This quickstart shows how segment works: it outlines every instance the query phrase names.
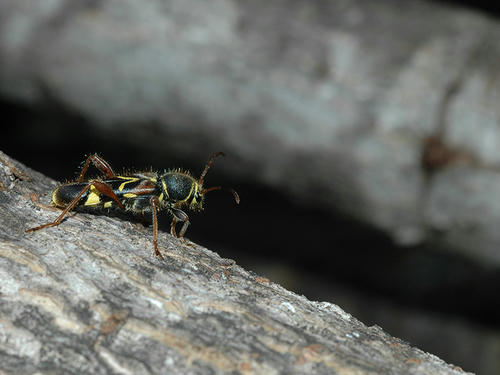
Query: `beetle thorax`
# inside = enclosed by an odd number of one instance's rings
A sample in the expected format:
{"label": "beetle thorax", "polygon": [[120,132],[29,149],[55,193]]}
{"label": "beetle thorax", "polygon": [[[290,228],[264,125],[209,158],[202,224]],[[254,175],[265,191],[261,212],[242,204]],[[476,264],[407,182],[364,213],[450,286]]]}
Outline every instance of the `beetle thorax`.
{"label": "beetle thorax", "polygon": [[174,171],[163,174],[160,179],[162,192],[167,202],[177,207],[188,205],[191,210],[202,210],[202,203],[201,188],[197,181],[192,176],[186,172]]}

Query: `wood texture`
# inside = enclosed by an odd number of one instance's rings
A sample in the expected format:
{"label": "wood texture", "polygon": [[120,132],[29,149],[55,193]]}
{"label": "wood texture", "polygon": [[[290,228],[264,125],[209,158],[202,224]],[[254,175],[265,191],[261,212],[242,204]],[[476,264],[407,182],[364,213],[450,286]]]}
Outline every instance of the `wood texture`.
{"label": "wood texture", "polygon": [[58,213],[40,205],[47,204],[55,182],[0,154],[0,373],[5,374],[215,374],[463,374],[462,370],[385,333],[379,326],[368,327],[332,303],[310,301],[236,265],[232,260],[220,258],[216,253],[190,241],[184,242],[160,232],[159,245],[166,260],[161,260],[153,255],[151,228],[110,217],[79,213],[70,216],[58,227],[27,234],[23,230],[54,219]]}

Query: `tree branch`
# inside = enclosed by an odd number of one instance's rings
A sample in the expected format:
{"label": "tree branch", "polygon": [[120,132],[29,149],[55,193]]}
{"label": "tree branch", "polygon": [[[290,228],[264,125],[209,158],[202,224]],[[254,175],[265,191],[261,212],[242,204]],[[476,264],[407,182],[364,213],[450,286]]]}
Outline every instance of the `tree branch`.
{"label": "tree branch", "polygon": [[[166,260],[154,257],[151,228],[110,217],[79,213],[69,217],[58,226],[27,234],[24,229],[55,219],[57,213],[40,206],[47,203],[55,182],[23,166],[0,152],[0,280],[0,369],[6,373],[28,373],[155,374],[159,373],[194,374],[230,373],[253,374],[353,373],[362,374],[463,374],[460,370],[389,335],[377,326],[367,327],[337,306],[329,303],[310,301],[242,268],[195,243],[181,241],[165,233],[159,234],[159,246]],[[38,204],[35,195],[44,194]]]}

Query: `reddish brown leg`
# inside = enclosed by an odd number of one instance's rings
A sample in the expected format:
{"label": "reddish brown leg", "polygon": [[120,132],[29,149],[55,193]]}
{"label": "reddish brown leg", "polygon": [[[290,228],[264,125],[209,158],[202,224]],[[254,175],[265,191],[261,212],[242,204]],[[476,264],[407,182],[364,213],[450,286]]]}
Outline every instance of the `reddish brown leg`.
{"label": "reddish brown leg", "polygon": [[174,217],[172,219],[170,232],[173,237],[178,237],[176,232],[176,228],[177,220],[174,215]]}
{"label": "reddish brown leg", "polygon": [[77,196],[73,199],[69,205],[65,207],[63,211],[57,219],[53,222],[49,223],[33,228],[26,230],[26,232],[31,232],[39,230],[45,228],[59,225],[66,214],[70,211],[76,206],[83,195],[93,186],[102,194],[107,196],[111,198],[116,201],[121,208],[124,208],[123,204],[122,204],[117,196],[113,192],[109,185],[98,181],[94,181],[87,184]]}
{"label": "reddish brown leg", "polygon": [[151,197],[150,201],[152,208],[153,233],[153,240],[154,248],[156,256],[161,257],[159,258],[164,259],[158,248],[158,227],[157,212],[160,206],[160,202],[156,196],[152,196],[154,197]]}
{"label": "reddish brown leg", "polygon": [[[175,237],[180,238],[182,239],[189,225],[190,224],[188,215],[183,211],[179,209],[171,208],[171,212],[173,216],[171,227],[171,234]],[[180,231],[178,235],[177,234],[175,228],[178,221],[184,222],[183,223],[183,224]]]}
{"label": "reddish brown leg", "polygon": [[109,185],[105,183],[97,181],[94,181],[89,184],[92,185],[102,194],[112,199],[118,204],[121,209],[125,209],[125,208],[122,203]]}
{"label": "reddish brown leg", "polygon": [[32,232],[45,228],[59,225],[60,224],[62,220],[69,211],[74,208],[82,196],[89,190],[92,185],[90,182],[75,198],[63,211],[57,219],[53,222],[41,225],[40,226],[28,229],[24,232]]}
{"label": "reddish brown leg", "polygon": [[96,154],[92,154],[87,158],[85,163],[83,167],[77,182],[82,182],[85,174],[87,171],[91,162],[98,169],[106,175],[107,177],[112,178],[116,177],[116,176],[111,167],[106,161]]}

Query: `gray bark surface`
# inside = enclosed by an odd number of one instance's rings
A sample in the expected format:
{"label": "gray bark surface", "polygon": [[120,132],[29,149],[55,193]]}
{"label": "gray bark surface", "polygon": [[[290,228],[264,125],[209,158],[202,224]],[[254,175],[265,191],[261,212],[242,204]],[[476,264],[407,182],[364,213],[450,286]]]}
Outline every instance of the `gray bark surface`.
{"label": "gray bark surface", "polygon": [[211,374],[215,373],[252,374],[463,374],[462,370],[389,335],[377,326],[368,327],[334,304],[310,301],[242,268],[195,243],[181,241],[165,233],[159,234],[159,245],[166,260],[161,260],[153,255],[151,228],[107,216],[78,213],[71,215],[57,227],[26,234],[25,229],[56,219],[58,212],[43,207],[56,183],[0,153],[0,342],[0,370],[6,374],[160,374]]}
{"label": "gray bark surface", "polygon": [[[38,107],[46,105],[81,115],[96,128],[88,130],[98,136],[107,133],[138,146],[187,158],[204,157],[215,149],[222,149],[235,157],[234,173],[273,186],[308,204],[346,213],[390,234],[397,242],[410,245],[425,242],[462,252],[486,264],[500,264],[500,231],[499,175],[500,152],[500,82],[498,72],[500,28],[498,22],[462,9],[455,9],[419,1],[260,1],[217,0],[206,3],[193,0],[152,0],[145,3],[128,0],[34,2],[30,0],[5,0],[0,5],[0,92],[4,97]],[[47,132],[46,136],[55,141],[59,134]]]}

